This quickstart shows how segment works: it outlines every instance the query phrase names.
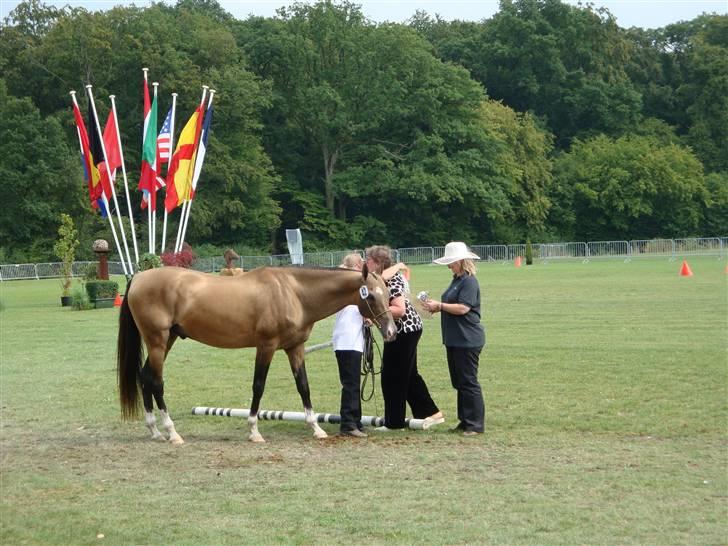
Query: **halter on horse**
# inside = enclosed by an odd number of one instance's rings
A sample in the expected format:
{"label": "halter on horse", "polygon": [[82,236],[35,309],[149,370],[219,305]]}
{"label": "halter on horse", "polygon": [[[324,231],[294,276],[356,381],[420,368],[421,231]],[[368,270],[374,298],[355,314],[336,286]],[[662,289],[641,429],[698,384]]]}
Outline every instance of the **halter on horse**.
{"label": "halter on horse", "polygon": [[[332,269],[282,268],[261,268],[237,277],[221,277],[174,267],[166,267],[138,273],[128,287],[120,312],[117,357],[118,382],[122,415],[126,420],[139,414],[139,390],[142,394],[146,424],[154,439],[165,440],[157,428],[153,410],[153,399],[157,405],[170,442],[178,444],[184,441],[176,431],[164,401],[163,365],[170,349],[178,337],[190,338],[205,344],[222,348],[257,347],[250,418],[250,441],[264,442],[257,428],[257,415],[270,363],[276,350],[282,349],[286,351],[306,415],[306,423],[312,428],[316,439],[328,436],[314,420],[304,359],[304,344],[309,337],[314,323],[351,304],[357,304],[362,315],[371,319],[379,328],[386,342],[396,337],[396,328],[388,305],[389,293],[381,277],[374,273]],[[142,368],[143,340],[148,355]]]}

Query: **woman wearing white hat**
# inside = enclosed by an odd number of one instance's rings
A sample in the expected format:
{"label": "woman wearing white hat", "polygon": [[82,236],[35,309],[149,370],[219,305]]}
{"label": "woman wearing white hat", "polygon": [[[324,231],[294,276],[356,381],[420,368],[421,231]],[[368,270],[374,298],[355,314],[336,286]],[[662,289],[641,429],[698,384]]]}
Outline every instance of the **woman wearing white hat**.
{"label": "woman wearing white hat", "polygon": [[461,431],[467,436],[475,435],[484,432],[485,408],[482,392],[478,379],[479,355],[485,343],[485,332],[480,322],[480,289],[475,274],[475,266],[472,260],[480,258],[468,250],[464,242],[451,242],[446,245],[443,257],[435,260],[435,264],[447,265],[453,274],[453,279],[449,287],[444,292],[440,301],[430,299],[423,303],[424,307],[432,313],[441,312],[442,337],[446,350],[448,364],[452,385],[457,391],[457,412],[459,423],[454,430]]}

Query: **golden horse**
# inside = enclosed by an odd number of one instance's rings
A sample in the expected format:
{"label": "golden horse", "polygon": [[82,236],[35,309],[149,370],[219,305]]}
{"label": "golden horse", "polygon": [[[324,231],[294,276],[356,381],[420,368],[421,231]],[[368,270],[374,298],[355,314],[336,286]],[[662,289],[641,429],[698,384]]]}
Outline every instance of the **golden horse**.
{"label": "golden horse", "polygon": [[[123,419],[129,419],[138,415],[140,390],[145,414],[145,421],[153,439],[165,440],[156,425],[152,404],[155,400],[169,441],[176,444],[184,442],[177,432],[164,401],[163,366],[171,347],[178,338],[190,338],[205,344],[222,348],[256,347],[253,395],[249,419],[250,441],[264,442],[257,426],[257,415],[270,363],[276,350],[283,349],[287,354],[308,423],[317,439],[327,436],[314,419],[304,359],[304,344],[309,337],[314,323],[351,304],[357,304],[362,315],[372,320],[380,330],[385,342],[395,338],[396,328],[389,307],[389,292],[382,278],[374,273],[335,269],[292,267],[277,268],[264,267],[233,277],[222,277],[176,267],[163,267],[142,272],[134,276],[121,307],[117,351],[118,386]],[[142,367],[143,351],[142,342],[146,346],[147,358]]]}

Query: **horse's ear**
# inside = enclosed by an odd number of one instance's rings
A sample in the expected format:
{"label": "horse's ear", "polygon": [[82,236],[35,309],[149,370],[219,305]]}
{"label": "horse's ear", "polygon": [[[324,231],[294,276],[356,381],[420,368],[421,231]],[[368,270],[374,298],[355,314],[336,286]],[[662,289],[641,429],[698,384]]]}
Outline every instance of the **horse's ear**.
{"label": "horse's ear", "polygon": [[366,280],[368,276],[368,268],[366,263],[364,263],[362,269],[362,275],[364,280]]}

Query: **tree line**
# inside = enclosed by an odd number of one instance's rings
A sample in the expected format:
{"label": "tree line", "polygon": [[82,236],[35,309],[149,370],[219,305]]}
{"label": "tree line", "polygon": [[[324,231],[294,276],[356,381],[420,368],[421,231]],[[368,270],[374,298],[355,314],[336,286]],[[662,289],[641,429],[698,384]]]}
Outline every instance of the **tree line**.
{"label": "tree line", "polygon": [[51,260],[61,211],[73,216],[85,255],[95,238],[111,239],[107,223],[91,210],[87,199],[68,91],[93,83],[100,119],[106,120],[109,94],[115,94],[126,165],[136,207],[138,239],[146,240],[145,214],[138,210],[143,119],[141,67],[149,67],[151,80],[160,81],[160,111],[165,113],[177,91],[178,128],[195,108],[203,82],[216,88],[216,115],[186,240],[202,254],[232,245],[240,252],[279,252],[285,249],[284,228],[301,228],[306,251],[384,243],[402,247],[462,240],[480,244],[564,240],[597,240],[726,235],[728,223],[728,16],[709,14],[659,29],[620,28],[608,10],[566,4],[558,0],[502,0],[495,16],[479,22],[449,21],[417,11],[406,24],[373,23],[356,3],[323,1],[281,8],[275,17],[235,19],[213,0],[179,0],[175,6],[118,7],[102,12],[54,7],[32,0],[18,4],[0,28],[0,133],[3,149],[0,161],[4,208],[0,220],[0,261]]}

